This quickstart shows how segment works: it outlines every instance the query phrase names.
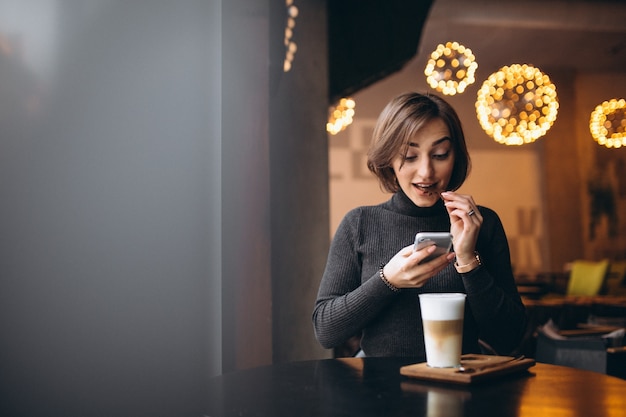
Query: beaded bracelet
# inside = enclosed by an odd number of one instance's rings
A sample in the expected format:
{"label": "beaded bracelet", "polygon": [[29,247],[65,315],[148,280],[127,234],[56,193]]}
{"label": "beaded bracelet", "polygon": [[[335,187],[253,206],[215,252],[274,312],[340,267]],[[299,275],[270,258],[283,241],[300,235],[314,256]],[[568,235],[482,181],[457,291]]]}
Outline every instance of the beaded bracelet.
{"label": "beaded bracelet", "polygon": [[385,277],[383,269],[385,265],[383,264],[381,264],[379,271],[379,275],[381,279],[388,288],[394,292],[399,292],[400,290],[401,289],[394,286],[394,285],[390,283],[386,277]]}

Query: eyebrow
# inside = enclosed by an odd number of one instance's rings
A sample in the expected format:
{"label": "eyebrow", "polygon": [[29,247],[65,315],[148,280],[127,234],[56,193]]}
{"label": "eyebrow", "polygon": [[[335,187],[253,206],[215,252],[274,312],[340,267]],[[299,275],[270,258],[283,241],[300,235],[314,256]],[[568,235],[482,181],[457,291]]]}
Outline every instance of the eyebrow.
{"label": "eyebrow", "polygon": [[[434,147],[446,141],[451,141],[451,138],[447,136],[437,140],[434,142],[433,143],[431,147]],[[411,142],[408,143],[409,147],[419,147],[419,144]]]}

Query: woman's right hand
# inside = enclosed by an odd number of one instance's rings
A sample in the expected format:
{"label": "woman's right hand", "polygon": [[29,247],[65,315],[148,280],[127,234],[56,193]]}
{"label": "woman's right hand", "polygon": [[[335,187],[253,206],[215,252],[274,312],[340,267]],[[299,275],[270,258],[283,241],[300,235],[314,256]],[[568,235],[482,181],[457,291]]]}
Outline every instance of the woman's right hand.
{"label": "woman's right hand", "polygon": [[449,253],[440,256],[428,262],[420,263],[436,249],[435,245],[431,245],[415,252],[413,244],[400,250],[383,268],[383,273],[385,277],[391,284],[397,288],[418,288],[423,286],[428,280],[441,271],[450,263],[454,261],[455,257],[454,253]]}

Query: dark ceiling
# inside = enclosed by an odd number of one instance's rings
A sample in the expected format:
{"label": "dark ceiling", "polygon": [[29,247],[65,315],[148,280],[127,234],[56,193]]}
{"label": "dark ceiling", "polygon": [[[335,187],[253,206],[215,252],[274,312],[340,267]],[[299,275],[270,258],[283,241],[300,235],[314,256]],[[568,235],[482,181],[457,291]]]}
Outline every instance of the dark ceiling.
{"label": "dark ceiling", "polygon": [[569,0],[434,0],[423,30],[418,56],[425,61],[428,55],[437,44],[450,40],[455,40],[472,49],[482,67],[496,70],[502,66],[514,63],[527,63],[546,70],[563,69],[577,71],[626,72],[626,0],[612,1]]}
{"label": "dark ceiling", "polygon": [[339,1],[329,1],[327,5],[328,19],[329,92],[329,102],[333,103],[342,97],[348,96],[402,68],[407,62],[415,57],[421,34],[432,0],[343,0]]}
{"label": "dark ceiling", "polygon": [[419,67],[422,72],[430,53],[440,43],[456,41],[471,49],[479,62],[480,71],[494,72],[504,65],[516,64],[530,64],[548,73],[553,70],[580,72],[626,72],[626,0],[430,0],[344,0],[339,2],[329,1],[329,65],[330,85],[329,98],[331,103],[340,97],[349,95],[385,77],[407,65]]}

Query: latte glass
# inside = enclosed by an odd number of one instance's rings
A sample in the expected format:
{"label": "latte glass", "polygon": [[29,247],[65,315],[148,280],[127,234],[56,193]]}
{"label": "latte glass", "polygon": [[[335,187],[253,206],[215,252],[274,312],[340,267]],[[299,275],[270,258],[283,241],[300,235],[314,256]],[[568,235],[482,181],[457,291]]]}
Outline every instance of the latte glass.
{"label": "latte glass", "polygon": [[428,366],[437,368],[454,367],[460,366],[462,346],[464,310],[466,294],[458,293],[430,293],[419,295],[427,362]]}

